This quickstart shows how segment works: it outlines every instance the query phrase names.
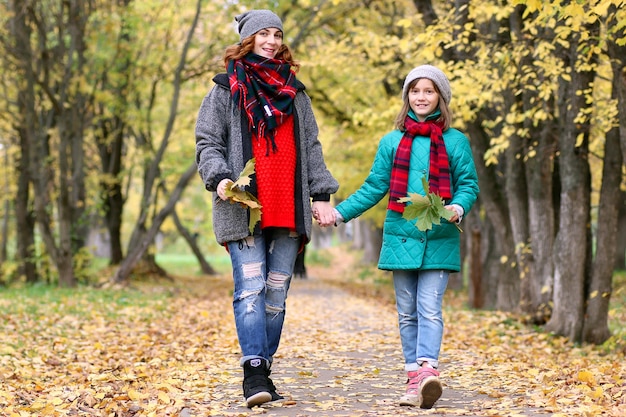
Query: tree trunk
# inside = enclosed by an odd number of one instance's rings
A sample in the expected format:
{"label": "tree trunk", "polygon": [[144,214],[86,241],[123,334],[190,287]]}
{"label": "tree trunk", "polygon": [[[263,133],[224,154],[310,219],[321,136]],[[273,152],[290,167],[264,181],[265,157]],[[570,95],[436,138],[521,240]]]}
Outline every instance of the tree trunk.
{"label": "tree trunk", "polygon": [[207,262],[203,254],[197,244],[195,236],[190,233],[184,226],[180,220],[175,208],[174,208],[172,212],[172,217],[176,226],[178,231],[188,244],[198,261],[200,266],[203,273],[209,275],[215,275],[216,273],[215,269]]}
{"label": "tree trunk", "polygon": [[536,141],[537,145],[527,149],[526,154],[532,151],[536,152],[535,156],[528,159],[526,163],[526,174],[529,187],[529,200],[528,198],[531,260],[528,266],[529,301],[524,310],[534,324],[545,324],[551,315],[550,303],[552,296],[554,271],[553,256],[554,239],[556,235],[552,185],[555,154],[555,141],[550,122],[546,121],[542,130],[531,136]]}
{"label": "tree trunk", "polygon": [[9,197],[9,193],[5,191],[4,195],[5,195],[2,213],[2,217],[0,229],[0,265],[4,263],[8,258],[8,252],[7,248],[8,244],[9,222],[10,216],[10,211],[11,207]]}
{"label": "tree trunk", "polygon": [[59,170],[58,174],[59,182],[58,198],[57,202],[58,218],[58,226],[59,241],[57,255],[55,261],[59,277],[59,284],[64,287],[72,287],[77,283],[73,268],[73,254],[72,239],[73,221],[72,214],[73,208],[71,205],[69,176],[71,176],[71,172],[70,168],[71,158],[68,148],[71,148],[70,139],[71,133],[65,129],[63,117],[61,117],[60,124],[58,129],[60,138],[59,147]]}
{"label": "tree trunk", "polygon": [[123,167],[122,156],[126,137],[129,88],[132,69],[129,45],[131,41],[131,30],[125,16],[130,0],[118,0],[118,4],[121,9],[119,13],[122,18],[116,52],[117,59],[114,70],[115,76],[111,77],[106,70],[102,73],[101,84],[102,90],[111,92],[113,103],[103,103],[95,107],[98,114],[98,125],[96,130],[96,140],[104,179],[100,183],[100,196],[103,206],[104,215],[110,239],[110,265],[119,265],[123,258],[123,254],[121,238],[122,218],[125,200],[122,190],[122,179],[121,175]]}
{"label": "tree trunk", "polygon": [[17,190],[15,198],[15,210],[17,242],[17,254],[19,265],[18,275],[25,277],[26,282],[31,283],[37,282],[40,278],[37,269],[36,261],[35,236],[35,227],[36,221],[33,211],[31,207],[32,203],[30,196],[30,186],[28,148],[28,140],[25,136],[26,134],[25,129],[19,129],[20,133],[20,147],[21,151],[20,156],[15,165],[18,173],[18,179]]}
{"label": "tree trunk", "polygon": [[[161,171],[160,166],[168,146],[172,134],[174,130],[174,125],[177,117],[181,91],[181,87],[184,81],[184,72],[188,55],[200,16],[202,1],[198,0],[196,4],[195,14],[186,36],[185,41],[174,74],[174,79],[172,85],[172,95],[169,107],[169,112],[161,142],[157,150],[153,151],[151,140],[152,135],[151,131],[152,127],[148,122],[145,131],[140,131],[136,134],[137,140],[141,142],[141,146],[154,155],[151,160],[147,160],[144,166],[144,182],[139,217],[136,222],[130,238],[127,259],[123,261],[114,279],[119,281],[127,278],[130,272],[129,265],[133,266],[137,259],[133,259],[138,253],[143,254],[154,239],[158,230],[154,230],[154,223],[156,219],[152,220],[152,225],[149,230],[146,226],[151,206],[156,209],[157,195],[159,188],[156,184],[160,178]],[[155,105],[155,100],[151,97],[149,107],[140,111],[151,113]],[[152,94],[156,90],[155,86],[161,80],[157,80],[153,82]],[[162,209],[159,214],[169,215],[169,211]],[[174,194],[181,192],[183,190],[174,190]],[[173,210],[174,201],[170,210]]]}
{"label": "tree trunk", "polygon": [[70,287],[76,285],[77,281],[73,262],[74,256],[84,245],[88,232],[88,220],[84,218],[86,193],[85,186],[83,139],[88,112],[87,100],[80,88],[74,88],[86,70],[85,52],[86,48],[84,40],[86,23],[90,14],[89,6],[81,1],[74,1],[67,4],[61,20],[56,23],[55,31],[66,34],[65,42],[60,42],[51,54],[55,61],[47,71],[54,71],[53,66],[61,64],[62,74],[59,74],[60,79],[49,80],[50,85],[44,87],[44,91],[55,91],[47,94],[47,98],[53,103],[55,123],[58,134],[58,181],[57,198],[58,248],[55,260],[61,286]]}
{"label": "tree trunk", "polygon": [[23,129],[18,129],[21,154],[17,158],[15,165],[17,173],[17,192],[15,196],[15,212],[17,243],[17,260],[19,264],[17,276],[23,276],[28,283],[34,283],[38,281],[40,277],[37,271],[35,244],[35,217],[31,208],[30,187],[28,160],[28,140]]}
{"label": "tree trunk", "polygon": [[122,217],[125,200],[123,194],[120,174],[122,169],[122,151],[124,143],[124,123],[118,115],[106,120],[102,115],[96,134],[96,142],[98,147],[103,178],[100,182],[100,198],[102,202],[105,222],[109,237],[110,265],[117,265],[122,261],[123,257],[121,238]]}
{"label": "tree trunk", "polygon": [[363,258],[362,259],[365,264],[372,264],[376,265],[378,263],[382,246],[382,238],[383,232],[381,228],[377,227],[369,221],[364,221],[362,224],[362,231],[365,237],[364,242]]}
{"label": "tree trunk", "polygon": [[[519,300],[519,274],[517,267],[509,213],[505,196],[499,181],[502,175],[494,165],[487,166],[479,162],[476,166],[481,192],[480,196],[481,208],[486,215],[483,221],[478,217],[472,217],[477,225],[482,223],[483,245],[489,245],[483,247],[481,251],[483,255],[483,286],[486,290],[485,294],[485,307],[509,311],[517,310]],[[475,123],[467,124],[467,133],[472,143],[473,158],[477,161],[482,161],[485,153],[489,147],[490,139],[482,128]]]}
{"label": "tree trunk", "polygon": [[[616,39],[624,39],[626,36],[626,29],[622,24],[622,22],[617,20],[618,13],[616,5],[611,5],[608,10],[607,29],[609,31],[615,32],[613,36],[607,43],[607,49],[613,71],[613,95],[617,100],[618,116],[618,126],[619,138],[622,156],[622,163],[626,163],[626,44],[618,45]],[[621,203],[619,206],[618,238],[616,243],[617,247],[616,268],[622,269],[626,269],[626,192],[621,191]]]}
{"label": "tree trunk", "polygon": [[470,241],[470,294],[469,298],[472,308],[479,309],[483,309],[485,304],[484,295],[484,290],[482,284],[482,279],[483,273],[482,269],[481,242],[481,232],[479,227],[473,227],[469,230],[471,238]]}
{"label": "tree trunk", "polygon": [[610,297],[612,292],[613,267],[616,249],[616,234],[621,177],[622,159],[620,148],[618,128],[613,128],[606,136],[604,160],[597,225],[595,258],[594,260],[583,329],[583,341],[595,344],[601,344],[609,338],[608,317]]}
{"label": "tree trunk", "polygon": [[617,240],[616,238],[616,253],[614,267],[615,270],[626,270],[626,192],[620,190],[619,194],[618,213]]}
{"label": "tree trunk", "polygon": [[[606,341],[611,335],[608,325],[609,304],[612,291],[612,280],[617,248],[617,234],[620,205],[623,206],[623,194],[620,190],[622,178],[623,159],[620,141],[620,126],[610,130],[606,135],[599,207],[598,213],[595,256],[587,302],[586,317],[583,328],[583,341],[595,344],[600,344]],[[613,72],[612,85],[612,97],[618,102],[619,116],[622,120],[626,118],[626,84],[624,80],[624,69],[626,65],[626,46],[619,47],[614,41],[608,41],[608,49]],[[622,36],[626,30],[621,29]]]}
{"label": "tree trunk", "polygon": [[[71,235],[71,250],[72,256],[76,255],[85,247],[90,228],[90,224],[87,213],[87,194],[85,180],[86,175],[85,170],[85,153],[83,148],[84,144],[83,138],[88,117],[84,112],[88,107],[85,97],[79,93],[68,115],[71,125],[71,137],[69,138],[71,146],[70,160],[71,162],[68,180],[70,187],[69,197],[71,225],[70,231]],[[80,64],[84,66],[84,61]]]}
{"label": "tree trunk", "polygon": [[[13,55],[17,69],[20,73],[22,82],[19,86],[17,109],[22,117],[17,128],[19,135],[21,155],[17,163],[18,175],[18,188],[16,198],[16,210],[18,246],[17,250],[20,263],[20,273],[26,277],[27,282],[36,282],[39,278],[36,265],[34,224],[36,218],[31,209],[30,195],[34,196],[35,213],[45,212],[46,202],[46,176],[38,174],[45,169],[47,152],[44,144],[37,140],[35,94],[35,76],[32,66],[34,59],[30,40],[32,32],[30,27],[27,23],[27,3],[20,0],[13,0],[10,7],[14,13],[11,26],[14,42]],[[52,234],[43,226],[39,232],[44,240],[50,240]],[[32,194],[29,189],[29,181],[34,185]],[[46,121],[45,113],[41,118]]]}
{"label": "tree trunk", "polygon": [[10,176],[8,171],[9,163],[9,149],[0,141],[0,151],[3,151],[4,155],[4,161],[5,167],[3,175],[4,179],[4,190],[2,194],[3,198],[2,222],[0,229],[0,266],[8,259],[8,249],[7,251],[8,242],[9,224],[11,204],[10,203],[10,189],[9,180]]}
{"label": "tree trunk", "polygon": [[[590,170],[588,158],[589,135],[590,125],[577,119],[579,113],[587,107],[585,95],[578,92],[589,89],[595,74],[591,71],[582,71],[577,69],[577,51],[580,46],[580,33],[574,33],[570,38],[570,47],[567,51],[559,47],[565,68],[571,68],[571,82],[562,79],[559,85],[558,100],[558,108],[561,119],[559,148],[560,152],[559,163],[561,182],[559,226],[555,242],[555,270],[554,303],[553,313],[545,328],[549,331],[566,337],[573,342],[581,342],[584,319],[585,286],[587,280],[590,243]],[[594,27],[587,27],[588,33],[598,33],[597,23]]]}
{"label": "tree trunk", "polygon": [[197,169],[194,162],[181,177],[164,207],[159,212],[154,218],[150,228],[136,246],[130,248],[128,255],[120,265],[112,280],[116,282],[126,281],[134,266],[142,257],[151,243],[152,243],[162,224],[167,217],[174,209],[176,204],[192,177],[197,174]]}

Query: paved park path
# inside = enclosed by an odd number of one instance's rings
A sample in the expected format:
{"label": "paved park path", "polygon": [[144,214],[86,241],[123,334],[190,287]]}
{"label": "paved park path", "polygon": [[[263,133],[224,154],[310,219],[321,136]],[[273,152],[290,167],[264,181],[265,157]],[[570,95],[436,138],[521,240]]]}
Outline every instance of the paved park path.
{"label": "paved park path", "polygon": [[[268,405],[250,410],[245,407],[241,394],[241,374],[233,354],[233,363],[224,365],[223,371],[233,376],[226,385],[214,388],[211,415],[228,416],[264,415],[268,417],[341,416],[352,417],[436,415],[441,416],[544,416],[549,413],[516,407],[515,398],[494,398],[465,387],[455,379],[463,370],[458,358],[450,358],[444,353],[441,359],[441,374],[444,390],[442,397],[431,410],[397,406],[396,402],[403,392],[406,382],[397,326],[397,316],[394,306],[350,293],[326,281],[314,277],[307,279],[293,279],[289,297],[287,317],[280,349],[275,359],[272,377],[280,392],[288,398],[282,405]],[[465,360],[473,360],[480,352],[467,351]]]}

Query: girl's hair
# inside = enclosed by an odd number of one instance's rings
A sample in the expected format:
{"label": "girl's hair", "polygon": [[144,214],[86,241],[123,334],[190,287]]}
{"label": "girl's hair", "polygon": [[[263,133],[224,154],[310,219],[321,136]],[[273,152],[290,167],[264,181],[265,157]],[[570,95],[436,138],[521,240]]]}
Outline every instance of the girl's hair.
{"label": "girl's hair", "polygon": [[[419,78],[410,82],[406,90],[407,92],[404,99],[402,107],[397,117],[396,116],[394,127],[404,132],[406,129],[404,125],[406,117],[410,109],[409,98],[408,92],[415,86],[420,79]],[[443,122],[443,131],[446,131],[450,127],[452,119],[452,115],[448,104],[445,102],[437,85],[433,82],[435,89],[438,94],[439,100],[438,107],[440,111],[440,115],[437,120]]]}
{"label": "girl's hair", "polygon": [[[227,47],[224,54],[224,63],[226,67],[229,61],[241,59],[254,50],[255,34],[243,39],[241,42]],[[275,59],[283,60],[288,62],[294,71],[298,71],[300,64],[295,61],[289,48],[286,44],[282,44],[279,49],[275,57]]]}

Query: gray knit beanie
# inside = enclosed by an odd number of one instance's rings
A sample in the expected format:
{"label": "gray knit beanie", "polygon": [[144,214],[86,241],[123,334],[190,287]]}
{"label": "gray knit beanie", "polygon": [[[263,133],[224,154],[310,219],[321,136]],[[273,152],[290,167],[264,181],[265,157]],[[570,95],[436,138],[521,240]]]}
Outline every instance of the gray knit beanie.
{"label": "gray knit beanie", "polygon": [[438,88],[446,104],[449,104],[452,96],[450,83],[445,74],[439,69],[431,65],[421,65],[410,71],[404,82],[402,95],[402,99],[405,100],[408,92],[408,87],[411,82],[417,79],[426,78],[431,80]]}
{"label": "gray knit beanie", "polygon": [[235,17],[235,19],[238,23],[238,30],[240,37],[240,41],[254,34],[263,29],[270,28],[275,28],[283,30],[281,19],[276,14],[269,10],[251,10]]}

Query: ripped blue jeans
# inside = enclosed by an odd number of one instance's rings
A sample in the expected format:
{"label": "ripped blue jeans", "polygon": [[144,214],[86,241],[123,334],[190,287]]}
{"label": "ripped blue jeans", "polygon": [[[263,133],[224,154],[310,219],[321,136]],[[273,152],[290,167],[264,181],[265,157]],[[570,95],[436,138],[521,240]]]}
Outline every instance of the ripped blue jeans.
{"label": "ripped blue jeans", "polygon": [[449,272],[444,270],[394,270],[393,278],[399,322],[399,328],[406,371],[416,371],[424,360],[437,369],[443,334],[442,300],[448,282]]}
{"label": "ripped blue jeans", "polygon": [[242,364],[247,360],[257,358],[266,359],[268,368],[278,348],[284,323],[287,295],[300,243],[300,237],[287,229],[271,229],[258,236],[252,236],[239,241],[228,242],[228,248],[232,263],[234,284],[233,305],[235,320],[239,343],[242,351]]}

